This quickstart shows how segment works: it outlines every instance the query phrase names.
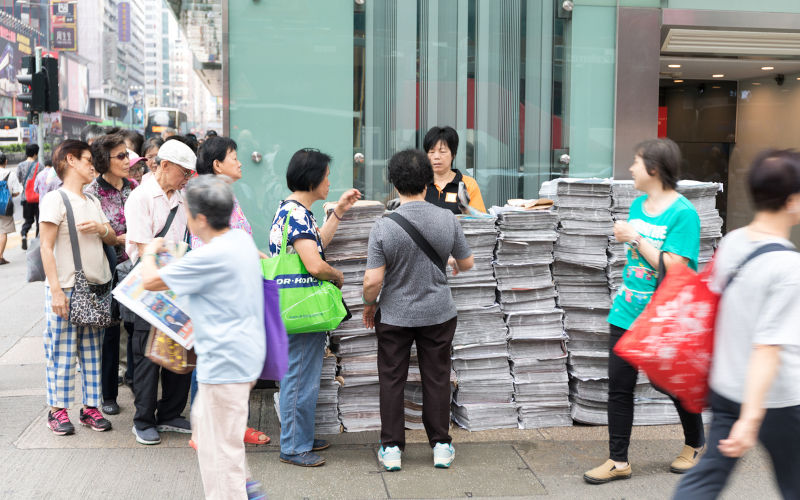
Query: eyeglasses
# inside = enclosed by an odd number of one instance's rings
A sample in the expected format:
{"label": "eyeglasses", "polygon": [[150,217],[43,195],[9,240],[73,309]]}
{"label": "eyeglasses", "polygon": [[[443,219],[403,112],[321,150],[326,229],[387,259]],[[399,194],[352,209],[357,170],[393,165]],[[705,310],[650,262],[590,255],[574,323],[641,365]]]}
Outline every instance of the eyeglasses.
{"label": "eyeglasses", "polygon": [[177,164],[171,163],[171,165],[173,165],[179,169],[185,179],[187,179],[193,176],[194,175],[194,171],[186,169]]}
{"label": "eyeglasses", "polygon": [[121,161],[129,158],[129,154],[126,150],[125,152],[118,153],[117,155],[111,156],[111,158],[116,159]]}
{"label": "eyeglasses", "polygon": [[89,164],[93,164],[92,158],[91,154],[90,156],[83,156],[83,154],[80,158],[80,159],[89,163]]}

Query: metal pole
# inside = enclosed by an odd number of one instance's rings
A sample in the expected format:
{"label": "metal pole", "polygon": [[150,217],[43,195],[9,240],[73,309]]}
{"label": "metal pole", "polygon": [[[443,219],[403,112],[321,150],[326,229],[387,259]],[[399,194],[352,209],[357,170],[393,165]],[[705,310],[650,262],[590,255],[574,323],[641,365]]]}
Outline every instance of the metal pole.
{"label": "metal pole", "polygon": [[[44,134],[43,113],[39,113],[37,128],[37,142],[39,146],[38,160],[42,165],[44,162]],[[36,73],[42,72],[42,47],[37,46],[35,49],[35,65]]]}

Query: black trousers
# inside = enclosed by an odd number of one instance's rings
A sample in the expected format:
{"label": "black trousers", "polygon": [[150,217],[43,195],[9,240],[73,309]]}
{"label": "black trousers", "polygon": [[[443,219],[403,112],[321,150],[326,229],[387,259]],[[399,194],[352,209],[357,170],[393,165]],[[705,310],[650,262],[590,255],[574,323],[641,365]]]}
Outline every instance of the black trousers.
{"label": "black trousers", "polygon": [[[134,367],[134,401],[135,407],[134,424],[137,429],[142,430],[153,427],[164,421],[180,416],[186,405],[191,381],[191,373],[183,375],[176,374],[153,363],[144,356],[149,330],[135,329],[133,335]],[[161,380],[161,399],[157,401],[159,376]]]}
{"label": "black trousers", "polygon": [[402,327],[380,323],[380,311],[375,318],[378,346],[378,366],[380,390],[381,442],[384,447],[397,446],[403,451],[405,444],[404,393],[409,367],[411,346],[415,341],[417,350],[423,389],[423,402],[422,419],[431,447],[438,443],[451,443],[449,432],[451,392],[450,386],[451,352],[452,342],[457,322],[457,316],[441,324],[418,327]]}
{"label": "black trousers", "polygon": [[[681,481],[674,495],[675,499],[704,500],[718,497],[738,459],[723,456],[717,447],[719,441],[727,438],[740,413],[740,405],[711,391],[710,398],[713,415],[709,436],[709,448],[698,464],[689,471]],[[800,499],[800,493],[800,429],[800,406],[794,406],[767,410],[759,432],[759,439],[770,455],[780,491],[784,499]]]}
{"label": "black trousers", "polygon": [[[609,446],[610,458],[615,461],[628,462],[628,451],[634,416],[634,392],[638,370],[614,353],[613,348],[624,333],[624,329],[611,325],[609,348],[609,390],[608,413]],[[704,433],[702,416],[685,410],[677,399],[670,396],[678,412],[684,433],[686,445],[696,448],[703,446],[704,442]]]}
{"label": "black trousers", "polygon": [[[103,401],[116,401],[118,394],[118,376],[120,347],[121,325],[118,324],[105,329],[103,337],[101,368],[102,391]],[[133,332],[133,323],[125,323],[126,332]],[[132,359],[132,352],[128,351],[128,359]]]}
{"label": "black trousers", "polygon": [[21,201],[22,206],[24,222],[21,228],[21,234],[22,238],[27,238],[28,233],[35,221],[36,227],[36,237],[39,237],[39,203],[29,203],[25,201]]}

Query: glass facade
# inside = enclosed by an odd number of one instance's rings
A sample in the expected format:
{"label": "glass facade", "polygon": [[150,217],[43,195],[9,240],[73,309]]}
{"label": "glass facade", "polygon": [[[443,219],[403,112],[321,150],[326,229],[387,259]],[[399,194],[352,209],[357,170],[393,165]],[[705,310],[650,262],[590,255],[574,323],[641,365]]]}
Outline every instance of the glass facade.
{"label": "glass facade", "polygon": [[[791,118],[800,88],[800,50],[785,38],[796,36],[800,6],[793,1],[710,1],[699,3],[676,0],[577,0],[573,2],[528,0],[302,0],[291,2],[224,2],[227,29],[223,54],[225,132],[240,143],[239,157],[245,164],[245,181],[236,186],[260,243],[279,199],[287,195],[283,174],[293,152],[302,147],[315,147],[333,155],[331,199],[352,185],[362,190],[367,198],[386,201],[394,196],[384,171],[391,154],[405,148],[421,148],[425,132],[434,125],[455,127],[461,139],[454,166],[477,179],[488,207],[516,197],[535,198],[542,182],[558,176],[627,178],[633,145],[649,137],[664,136],[677,140],[685,156],[683,177],[724,183],[718,204],[730,229],[741,226],[750,215],[741,180],[755,151],[768,147],[797,147]],[[770,42],[753,45],[753,32],[781,44],[780,50],[770,49]],[[720,32],[734,32],[735,40],[719,40]],[[726,76],[715,79],[716,68]]]}

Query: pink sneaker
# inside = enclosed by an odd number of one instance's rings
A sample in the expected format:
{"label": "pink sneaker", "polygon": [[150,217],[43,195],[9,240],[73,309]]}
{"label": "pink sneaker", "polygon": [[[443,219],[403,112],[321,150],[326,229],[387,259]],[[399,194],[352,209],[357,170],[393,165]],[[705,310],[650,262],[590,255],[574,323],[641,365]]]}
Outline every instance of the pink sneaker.
{"label": "pink sneaker", "polygon": [[67,435],[74,434],[75,428],[69,419],[67,409],[63,408],[54,412],[51,409],[48,413],[48,419],[47,424],[54,434],[59,435]]}
{"label": "pink sneaker", "polygon": [[88,407],[80,410],[80,422],[84,425],[89,426],[92,430],[100,432],[106,431],[112,428],[111,422],[105,419],[98,409],[94,407]]}

